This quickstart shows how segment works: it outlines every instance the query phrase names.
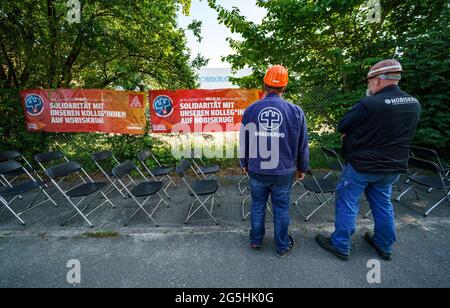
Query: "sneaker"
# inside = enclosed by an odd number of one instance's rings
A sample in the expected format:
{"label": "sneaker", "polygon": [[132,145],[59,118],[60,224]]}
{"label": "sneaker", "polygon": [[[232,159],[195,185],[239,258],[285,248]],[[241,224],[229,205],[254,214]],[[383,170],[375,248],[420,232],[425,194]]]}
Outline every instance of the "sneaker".
{"label": "sneaker", "polygon": [[392,259],[392,255],[391,253],[387,253],[382,250],[376,246],[373,240],[374,235],[370,232],[368,232],[365,234],[365,238],[367,242],[371,245],[383,260],[387,261],[391,261]]}
{"label": "sneaker", "polygon": [[262,249],[262,245],[260,244],[250,244],[251,249],[252,249],[257,252],[260,252]]}
{"label": "sneaker", "polygon": [[292,237],[290,236],[289,235],[290,243],[291,244],[289,244],[287,249],[286,250],[282,252],[277,250],[276,252],[276,256],[280,258],[282,258],[286,256],[292,249],[294,246],[294,241]]}
{"label": "sneaker", "polygon": [[331,242],[331,239],[323,236],[321,235],[317,235],[316,237],[316,241],[319,245],[319,246],[328,251],[334,254],[335,256],[344,261],[348,261],[350,257],[351,256],[343,254],[336,249]]}

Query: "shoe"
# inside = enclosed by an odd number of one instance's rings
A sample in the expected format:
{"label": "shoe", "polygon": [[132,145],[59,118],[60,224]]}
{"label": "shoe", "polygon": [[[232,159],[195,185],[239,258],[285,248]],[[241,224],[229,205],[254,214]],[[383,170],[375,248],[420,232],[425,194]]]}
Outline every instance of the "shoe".
{"label": "shoe", "polygon": [[262,248],[262,245],[260,244],[250,244],[251,249],[257,252],[261,252]]}
{"label": "shoe", "polygon": [[385,252],[376,246],[373,240],[374,235],[370,232],[368,232],[365,234],[365,238],[367,242],[371,245],[383,260],[387,261],[391,261],[392,259],[392,254],[388,253]]}
{"label": "shoe", "polygon": [[331,239],[323,236],[321,235],[317,235],[315,239],[319,246],[328,251],[334,254],[335,256],[344,261],[348,261],[350,257],[351,256],[343,254],[336,249],[331,242]]}
{"label": "shoe", "polygon": [[290,243],[291,244],[289,244],[287,249],[286,250],[282,252],[277,250],[276,252],[276,256],[280,258],[282,258],[286,256],[292,249],[294,246],[294,241],[292,237],[290,236],[289,235]]}

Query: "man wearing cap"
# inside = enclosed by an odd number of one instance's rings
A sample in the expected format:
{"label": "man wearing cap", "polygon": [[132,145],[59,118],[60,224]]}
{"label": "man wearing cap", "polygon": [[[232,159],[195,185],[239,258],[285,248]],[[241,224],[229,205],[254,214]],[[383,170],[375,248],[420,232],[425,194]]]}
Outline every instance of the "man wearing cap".
{"label": "man wearing cap", "polygon": [[282,95],[288,83],[288,71],[283,66],[277,65],[268,70],[264,79],[265,87],[265,97],[248,107],[243,115],[240,139],[240,165],[249,174],[252,199],[250,240],[251,248],[260,252],[265,232],[265,216],[268,199],[270,194],[273,208],[274,234],[277,257],[283,257],[292,249],[294,242],[288,232],[289,222],[289,216],[290,194],[293,180],[297,174],[298,179],[303,179],[309,163],[309,152],[307,131],[304,113],[298,106],[282,99]]}
{"label": "man wearing cap", "polygon": [[392,186],[407,169],[410,150],[410,145],[420,118],[421,106],[418,100],[400,89],[398,85],[403,71],[401,64],[395,60],[385,60],[378,63],[371,68],[367,77],[368,86],[367,96],[357,103],[344,117],[339,124],[338,130],[342,133],[346,160],[346,164],[337,186],[335,230],[330,239],[318,234],[316,240],[321,247],[331,252],[343,260],[348,260],[351,252],[351,238],[355,230],[356,219],[359,208],[359,199],[364,191],[370,204],[375,222],[374,233],[366,233],[365,238],[368,242],[384,260],[392,260],[392,247],[396,239],[396,232],[393,206],[391,202]]}

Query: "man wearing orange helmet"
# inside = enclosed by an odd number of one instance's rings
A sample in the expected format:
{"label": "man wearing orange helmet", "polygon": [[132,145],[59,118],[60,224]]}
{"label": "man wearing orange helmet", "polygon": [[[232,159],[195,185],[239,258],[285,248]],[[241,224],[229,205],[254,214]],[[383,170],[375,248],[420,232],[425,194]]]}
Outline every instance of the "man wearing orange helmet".
{"label": "man wearing orange helmet", "polygon": [[365,238],[368,242],[384,260],[392,260],[392,247],[396,240],[396,232],[393,206],[391,202],[392,185],[399,180],[400,174],[407,171],[410,151],[410,145],[415,133],[420,116],[421,106],[418,100],[400,89],[398,85],[403,69],[400,63],[395,60],[384,60],[374,65],[370,70],[367,77],[368,86],[367,96],[357,103],[344,117],[339,124],[338,130],[343,134],[344,148],[346,163],[337,186],[335,230],[330,239],[318,234],[316,240],[321,247],[331,252],[343,260],[348,260],[351,252],[351,238],[355,230],[356,218],[359,208],[360,195],[364,192],[371,207],[375,223],[374,233],[366,233]]}
{"label": "man wearing orange helmet", "polygon": [[252,198],[250,242],[252,248],[256,251],[261,250],[265,231],[265,215],[267,202],[270,194],[272,199],[274,222],[274,237],[277,248],[276,255],[283,258],[292,249],[294,242],[288,232],[289,222],[289,208],[290,202],[289,198],[293,180],[296,174],[299,179],[303,179],[309,163],[309,152],[307,131],[304,113],[299,107],[282,99],[282,95],[288,83],[288,71],[280,64],[269,69],[264,77],[265,89],[265,97],[247,108],[243,116],[240,139],[241,166],[249,174]]}

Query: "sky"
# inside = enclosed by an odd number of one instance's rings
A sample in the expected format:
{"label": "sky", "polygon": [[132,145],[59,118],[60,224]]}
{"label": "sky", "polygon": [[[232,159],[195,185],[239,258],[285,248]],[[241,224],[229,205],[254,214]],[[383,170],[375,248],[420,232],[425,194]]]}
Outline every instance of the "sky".
{"label": "sky", "polygon": [[[199,53],[206,58],[210,58],[207,68],[228,68],[232,65],[221,61],[221,57],[234,53],[226,40],[227,36],[236,39],[240,39],[239,35],[231,33],[227,27],[217,21],[218,14],[207,5],[207,0],[192,0],[192,4],[190,16],[185,16],[180,13],[178,19],[179,26],[185,29],[194,19],[202,21],[202,34],[203,40],[199,44],[191,31],[186,31],[186,35],[188,40],[188,46],[191,52],[193,58]],[[252,21],[256,23],[260,23],[265,15],[265,9],[256,6],[256,0],[218,0],[217,2],[226,9],[230,9],[234,6],[239,8],[242,15],[246,16],[247,20]]]}

